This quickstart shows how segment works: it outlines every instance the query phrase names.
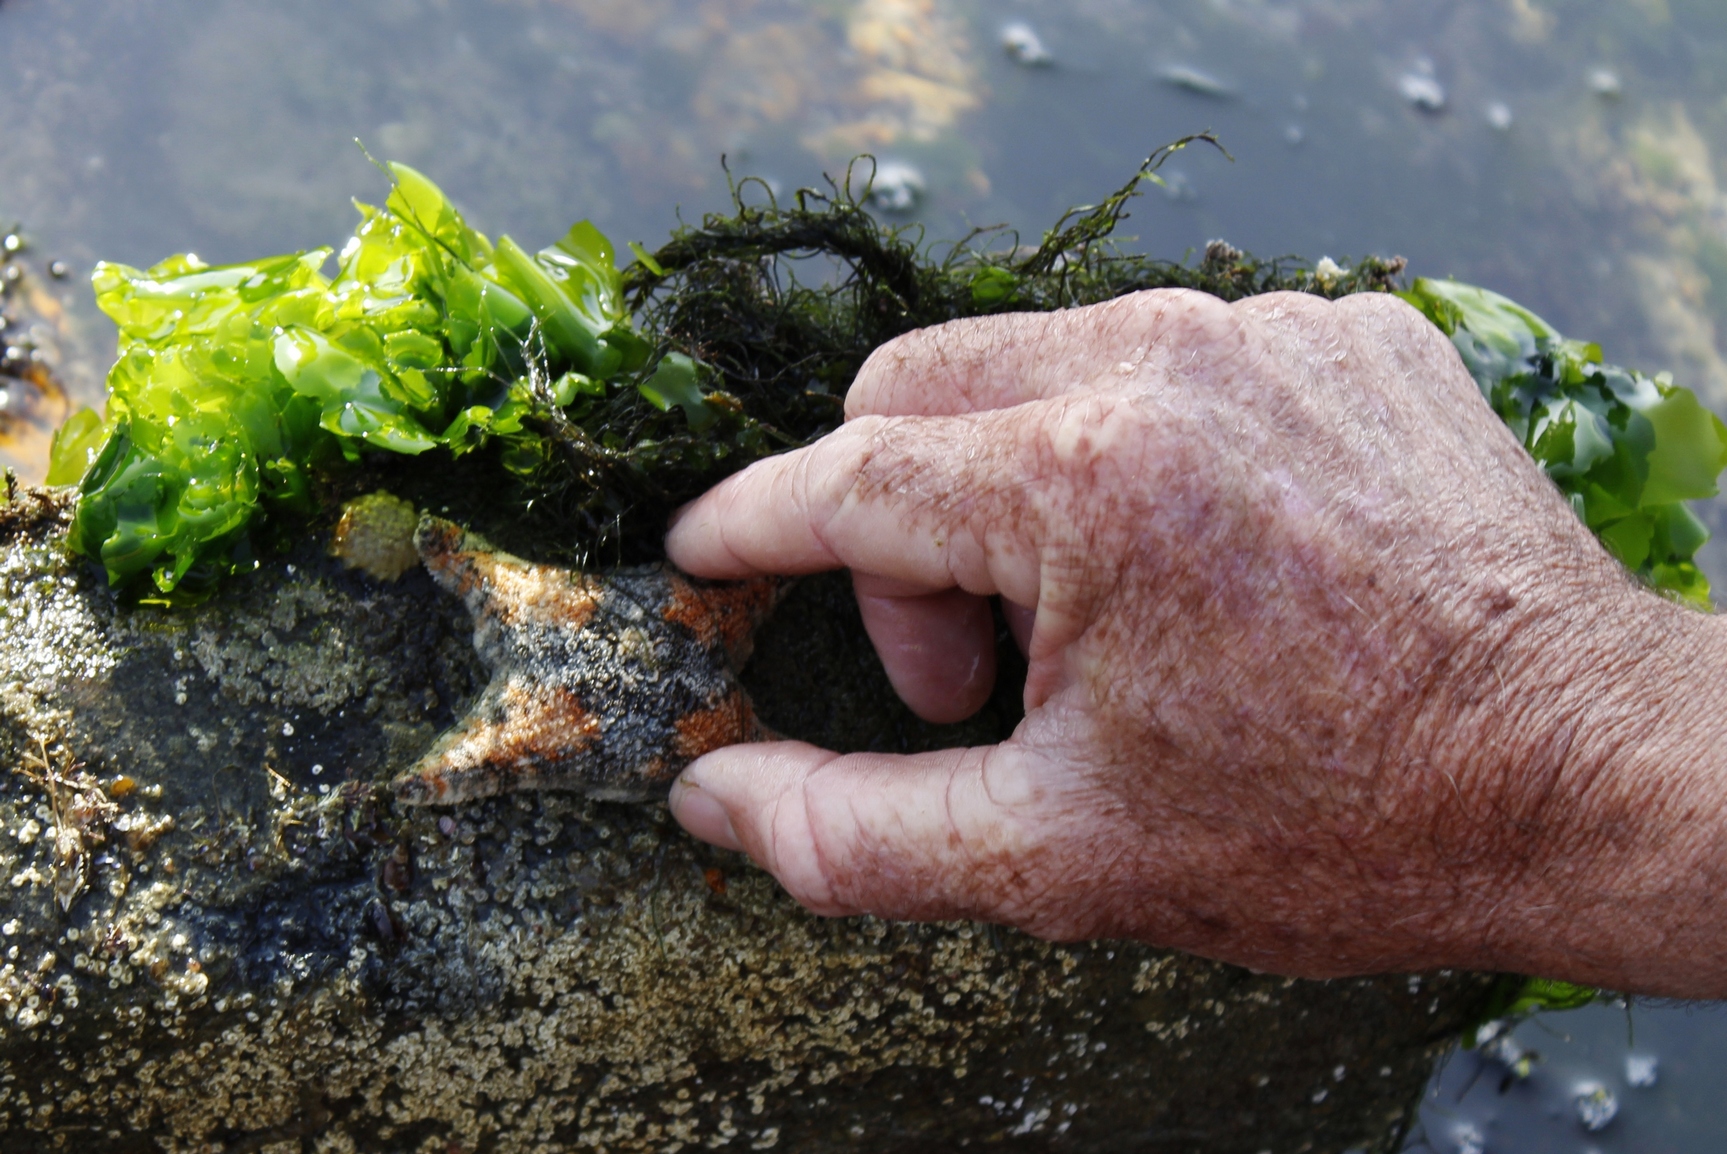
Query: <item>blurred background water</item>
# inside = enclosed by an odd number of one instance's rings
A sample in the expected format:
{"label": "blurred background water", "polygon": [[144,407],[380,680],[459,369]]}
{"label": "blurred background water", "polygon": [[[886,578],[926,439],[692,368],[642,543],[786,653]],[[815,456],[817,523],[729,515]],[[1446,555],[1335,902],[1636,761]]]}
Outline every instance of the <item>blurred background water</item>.
{"label": "blurred background water", "polygon": [[[0,220],[22,226],[0,414],[1,453],[28,478],[41,476],[47,431],[71,404],[99,405],[114,332],[95,310],[86,278],[97,258],[144,265],[186,249],[217,262],[341,242],[355,222],[347,197],[381,198],[384,184],[352,142],[423,168],[456,197],[477,227],[539,246],[585,215],[616,239],[656,244],[677,221],[727,204],[726,172],[758,176],[781,195],[836,174],[859,152],[881,159],[880,208],[943,239],[1001,222],[1035,235],[1064,209],[1116,187],[1154,146],[1199,128],[1218,131],[1235,160],[1201,149],[1179,155],[1126,227],[1145,251],[1178,259],[1218,237],[1258,253],[1348,260],[1366,253],[1405,255],[1418,275],[1455,275],[1515,296],[1569,334],[1599,340],[1610,360],[1673,373],[1720,413],[1727,403],[1727,5],[1718,0],[668,0],[295,0],[4,0],[0,16]],[[1443,1151],[1717,1151],[1727,1142],[1727,1115],[1715,1100],[1727,1066],[1727,1020],[1717,1008],[1637,1007],[1556,1015],[1523,1025],[1514,1040],[1543,1058],[1525,1081],[1471,1052],[1439,1069],[1410,1148]],[[1719,588],[1727,588],[1727,534],[1703,558]],[[1628,1082],[1627,1057],[1655,1059],[1651,1086]],[[50,396],[30,357],[52,369],[70,397]],[[1608,1096],[1617,1113],[1597,1132],[1583,1124]],[[1727,527],[1719,502],[1702,510],[1716,528]]]}

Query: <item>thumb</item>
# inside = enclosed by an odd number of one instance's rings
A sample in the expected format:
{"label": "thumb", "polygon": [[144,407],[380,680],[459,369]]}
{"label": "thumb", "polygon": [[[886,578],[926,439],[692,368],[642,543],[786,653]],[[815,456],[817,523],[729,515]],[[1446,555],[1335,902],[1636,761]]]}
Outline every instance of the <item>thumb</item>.
{"label": "thumb", "polygon": [[1046,860],[1038,814],[1046,811],[1035,757],[1014,744],[903,756],[868,754],[839,755],[798,741],[725,747],[702,757],[685,770],[673,787],[670,803],[674,816],[696,837],[747,853],[803,905],[821,915],[871,914],[899,920],[977,919],[1025,924],[1042,920],[1027,901],[1049,890],[1036,876]]}

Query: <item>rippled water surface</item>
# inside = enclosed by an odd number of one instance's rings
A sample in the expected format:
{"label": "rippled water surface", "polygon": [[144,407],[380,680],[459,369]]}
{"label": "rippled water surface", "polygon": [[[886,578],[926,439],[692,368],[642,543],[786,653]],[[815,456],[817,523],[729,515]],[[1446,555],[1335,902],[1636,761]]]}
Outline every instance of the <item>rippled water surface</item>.
{"label": "rippled water surface", "polygon": [[[23,223],[37,345],[78,403],[98,404],[113,332],[94,309],[85,279],[97,258],[143,265],[185,249],[216,262],[341,241],[354,224],[348,196],[381,197],[382,183],[352,141],[425,169],[457,198],[478,227],[538,246],[584,215],[618,239],[656,243],[677,220],[726,203],[720,158],[784,191],[842,173],[849,157],[871,151],[897,172],[906,211],[937,239],[1001,221],[1035,234],[1064,208],[1115,187],[1155,145],[1195,129],[1216,129],[1235,159],[1196,150],[1180,155],[1128,226],[1148,250],[1176,258],[1217,236],[1254,251],[1317,257],[1399,252],[1423,275],[1455,274],[1514,295],[1569,333],[1602,341],[1610,359],[1673,372],[1719,411],[1727,411],[1727,193],[1727,5],[1717,0],[1168,0],[707,0],[386,0],[265,4],[235,0],[6,0],[0,7],[0,217]],[[1637,1008],[1634,1048],[1659,1060],[1654,1088],[1625,1085],[1625,1014],[1601,1009],[1528,1024],[1519,1036],[1545,1056],[1533,1079],[1499,1092],[1500,1076],[1463,1054],[1437,1076],[1418,1147],[1534,1151],[1718,1151],[1727,1123],[1711,1094],[1727,1069],[1727,1035],[1718,1012]],[[9,388],[0,404],[14,464],[39,474],[47,407],[24,413],[28,390]],[[1591,1080],[1615,1095],[1619,1115],[1597,1134],[1583,1130],[1571,1095]],[[1727,544],[1708,554],[1718,585],[1727,585]]]}

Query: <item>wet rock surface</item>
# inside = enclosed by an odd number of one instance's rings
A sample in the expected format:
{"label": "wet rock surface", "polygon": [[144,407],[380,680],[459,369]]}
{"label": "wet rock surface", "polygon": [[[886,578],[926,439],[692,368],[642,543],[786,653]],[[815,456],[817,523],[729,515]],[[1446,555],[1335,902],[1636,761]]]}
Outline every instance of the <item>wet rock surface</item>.
{"label": "wet rock surface", "polygon": [[[565,794],[515,795],[452,808],[398,809],[380,783],[422,754],[484,684],[465,612],[417,570],[391,585],[343,569],[311,544],[193,611],[118,607],[98,576],[65,555],[57,505],[25,491],[0,523],[0,1013],[0,1133],[8,1150],[215,1151],[826,1150],[1320,1151],[1388,1147],[1422,1090],[1433,1055],[1478,1004],[1486,980],[1468,974],[1301,983],[1117,942],[1058,947],[994,927],[812,919],[739,857],[690,842],[660,807],[604,804]],[[1011,687],[966,727],[927,727],[895,704],[839,578],[803,582],[764,629],[745,680],[765,720],[782,731],[846,748],[907,749],[993,738],[1016,720]]]}

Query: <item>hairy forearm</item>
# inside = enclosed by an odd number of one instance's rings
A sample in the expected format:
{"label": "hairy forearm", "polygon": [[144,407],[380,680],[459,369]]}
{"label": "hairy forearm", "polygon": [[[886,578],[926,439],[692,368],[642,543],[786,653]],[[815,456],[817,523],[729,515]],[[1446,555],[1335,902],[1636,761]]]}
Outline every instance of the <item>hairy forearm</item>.
{"label": "hairy forearm", "polygon": [[1727,996],[1727,710],[1727,622],[1628,588],[1610,606],[1582,597],[1558,630],[1539,631],[1524,640],[1522,709],[1505,704],[1493,721],[1471,727],[1494,735],[1473,753],[1476,765],[1508,752],[1497,800],[1463,819],[1478,822],[1486,890],[1468,896],[1467,940],[1477,954],[1468,963],[1632,992],[1704,998]]}

